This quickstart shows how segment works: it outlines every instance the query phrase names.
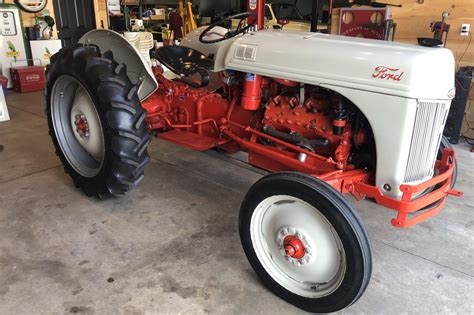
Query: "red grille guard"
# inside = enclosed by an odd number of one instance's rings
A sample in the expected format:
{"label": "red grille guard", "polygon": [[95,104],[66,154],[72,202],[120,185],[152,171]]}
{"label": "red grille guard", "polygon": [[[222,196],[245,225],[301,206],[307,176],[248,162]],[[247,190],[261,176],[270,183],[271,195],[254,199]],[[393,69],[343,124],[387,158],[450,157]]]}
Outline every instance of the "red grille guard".
{"label": "red grille guard", "polygon": [[[452,176],[455,165],[455,154],[454,150],[448,149],[444,149],[441,160],[436,161],[435,167],[439,174],[431,179],[417,185],[401,185],[400,189],[403,193],[401,200],[384,195],[380,188],[359,182],[353,182],[355,191],[359,194],[374,198],[376,203],[397,211],[398,213],[397,217],[391,220],[392,225],[396,227],[411,227],[435,215],[440,211],[444,204],[448,195],[460,197],[464,194],[461,192],[451,189],[451,184]],[[434,186],[436,187],[432,191],[422,196],[412,200],[413,195],[426,190]],[[417,214],[409,217],[410,214],[418,211],[421,211]]]}

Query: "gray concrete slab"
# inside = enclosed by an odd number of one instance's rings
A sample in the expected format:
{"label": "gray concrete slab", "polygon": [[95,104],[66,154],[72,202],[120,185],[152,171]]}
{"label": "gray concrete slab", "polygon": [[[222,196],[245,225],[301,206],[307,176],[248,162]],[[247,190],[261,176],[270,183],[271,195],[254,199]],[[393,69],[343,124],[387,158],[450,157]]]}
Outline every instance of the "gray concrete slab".
{"label": "gray concrete slab", "polygon": [[[153,141],[150,149],[152,160],[143,183],[125,198],[102,201],[86,197],[75,188],[60,166],[47,136],[37,138],[32,142],[21,141],[39,128],[46,131],[45,120],[36,114],[34,108],[19,110],[9,108],[13,115],[9,128],[0,122],[0,144],[8,142],[11,149],[0,152],[0,175],[9,174],[0,184],[0,314],[63,313],[107,314],[111,313],[138,314],[150,313],[219,314],[297,314],[302,312],[272,295],[260,283],[251,269],[240,246],[237,228],[237,218],[241,200],[250,186],[263,175],[239,166],[238,162],[220,158],[214,154],[195,152],[161,141]],[[366,223],[372,240],[374,265],[373,278],[364,296],[356,304],[341,313],[474,313],[474,260],[472,256],[474,240],[473,183],[472,165],[474,158],[466,146],[458,146],[460,172],[459,187],[467,193],[464,199],[450,198],[444,210],[436,217],[413,228],[401,230],[390,227],[391,211],[364,200],[354,204]],[[23,172],[11,172],[11,165],[21,169],[25,163],[21,158],[24,154],[38,160],[38,165]],[[14,146],[13,135],[21,145]]]}
{"label": "gray concrete slab", "polygon": [[[458,154],[460,159],[458,181],[456,188],[467,193],[463,198],[448,197],[448,201],[439,215],[410,229],[399,229],[392,226],[389,222],[397,213],[367,200],[357,201],[349,195],[345,195],[355,206],[363,218],[373,238],[377,240],[413,254],[429,258],[438,264],[450,266],[462,272],[474,275],[474,260],[473,256],[474,250],[474,214],[471,210],[468,214],[466,209],[474,209],[474,194],[468,192],[473,192],[474,172],[466,172],[462,170],[474,170],[474,155],[468,149],[468,145],[458,145]],[[234,172],[235,166],[222,165],[222,167],[215,167],[215,158],[209,158],[209,154],[189,150],[164,141],[154,141],[151,145],[151,156],[155,158],[204,175],[230,187],[243,187],[239,184],[246,181],[248,171],[237,168]],[[450,255],[454,249],[457,255]]]}
{"label": "gray concrete slab", "polygon": [[44,104],[44,92],[42,91],[27,93],[20,93],[10,90],[6,98],[7,102],[9,108],[15,108],[20,110],[25,111],[40,117],[46,118],[44,110],[45,109]]}
{"label": "gray concrete slab", "polygon": [[[9,112],[11,117],[10,121],[0,123],[0,182],[4,182],[22,176],[60,165],[59,161],[54,153],[53,146],[49,137],[45,119],[16,108],[9,106]],[[10,97],[8,97],[7,104],[9,104]]]}

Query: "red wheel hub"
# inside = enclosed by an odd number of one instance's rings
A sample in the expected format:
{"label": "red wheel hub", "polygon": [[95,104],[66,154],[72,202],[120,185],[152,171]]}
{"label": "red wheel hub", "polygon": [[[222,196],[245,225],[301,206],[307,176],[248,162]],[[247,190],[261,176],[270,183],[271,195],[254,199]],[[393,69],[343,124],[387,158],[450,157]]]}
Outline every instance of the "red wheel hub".
{"label": "red wheel hub", "polygon": [[86,133],[87,129],[87,125],[85,121],[83,119],[79,119],[78,123],[77,121],[77,126],[80,132],[82,133]]}
{"label": "red wheel hub", "polygon": [[82,138],[90,136],[89,135],[89,126],[87,121],[84,115],[76,115],[76,119],[74,123],[77,131]]}
{"label": "red wheel hub", "polygon": [[303,244],[300,239],[293,235],[290,235],[285,237],[283,241],[283,246],[285,250],[286,255],[295,259],[300,259],[304,257],[305,255],[305,248]]}

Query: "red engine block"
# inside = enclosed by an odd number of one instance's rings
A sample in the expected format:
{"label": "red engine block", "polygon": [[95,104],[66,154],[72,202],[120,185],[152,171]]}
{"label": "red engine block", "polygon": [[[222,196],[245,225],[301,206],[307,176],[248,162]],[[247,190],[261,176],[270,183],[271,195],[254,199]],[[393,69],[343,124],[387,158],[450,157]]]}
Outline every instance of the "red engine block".
{"label": "red engine block", "polygon": [[302,105],[298,96],[276,96],[275,98],[271,98],[264,115],[263,124],[270,126],[278,130],[291,133],[296,133],[308,139],[325,139],[329,140],[329,144],[323,147],[315,148],[316,153],[330,157],[345,140],[347,149],[345,149],[342,156],[335,156],[336,160],[341,162],[345,166],[347,162],[348,153],[350,152],[350,138],[352,134],[350,126],[344,120],[344,130],[342,134],[338,135],[333,133],[333,128],[332,107],[331,100],[325,99],[308,98]]}
{"label": "red engine block", "polygon": [[[335,168],[342,170],[348,168],[348,160],[351,149],[351,140],[352,134],[351,125],[345,120],[334,121],[333,116],[334,112],[333,108],[338,99],[326,94],[317,95],[310,88],[305,96],[305,100],[301,103],[297,84],[289,81],[276,80],[271,82],[267,79],[262,81],[262,88],[269,88],[271,95],[263,113],[257,110],[251,111],[238,106],[240,88],[236,86],[231,87],[223,86],[221,93],[211,93],[204,88],[198,89],[192,88],[180,81],[166,79],[162,74],[160,68],[155,68],[155,75],[160,85],[159,91],[144,102],[143,107],[148,111],[147,122],[149,130],[167,131],[172,129],[192,133],[198,136],[205,137],[212,144],[213,140],[227,150],[232,151],[243,148],[235,146],[235,142],[242,146],[242,142],[232,141],[237,139],[223,139],[224,130],[228,129],[244,141],[249,141],[260,145],[259,139],[269,139],[269,135],[252,132],[251,126],[262,127],[267,126],[287,134],[296,134],[309,140],[327,140],[324,146],[309,148],[310,153],[328,157],[320,171],[327,171]],[[296,152],[285,143],[279,144],[274,141],[266,148],[298,159],[304,164],[314,164],[314,157],[301,152]],[[277,161],[261,163],[263,158],[258,155],[256,151],[244,146],[249,152],[249,162],[257,166],[275,171],[292,169]],[[291,96],[281,95],[281,86],[286,86]],[[335,126],[340,127],[342,132],[337,133],[333,132]],[[294,144],[300,151],[306,148]],[[188,133],[186,142],[192,140]],[[203,144],[202,149],[209,148]],[[200,149],[198,145],[193,149]]]}

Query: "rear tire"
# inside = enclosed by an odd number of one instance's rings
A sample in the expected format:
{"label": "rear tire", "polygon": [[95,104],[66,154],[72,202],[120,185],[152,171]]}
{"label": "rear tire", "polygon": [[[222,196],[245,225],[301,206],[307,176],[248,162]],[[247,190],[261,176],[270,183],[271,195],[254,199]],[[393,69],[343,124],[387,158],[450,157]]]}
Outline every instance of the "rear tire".
{"label": "rear tire", "polygon": [[110,51],[101,54],[96,46],[78,46],[73,48],[64,48],[52,58],[46,73],[47,80],[46,91],[46,110],[50,134],[57,153],[64,166],[65,171],[71,176],[76,186],[81,188],[87,195],[102,198],[124,195],[138,184],[144,177],[143,171],[149,160],[147,149],[151,135],[146,131],[145,121],[146,113],[141,106],[137,93],[138,87],[131,82],[126,73],[126,66],[116,63]]}
{"label": "rear tire", "polygon": [[242,204],[239,220],[239,229],[242,246],[251,265],[266,287],[277,296],[306,311],[318,313],[326,313],[335,312],[351,305],[362,296],[370,280],[372,265],[370,245],[364,226],[353,208],[341,194],[326,183],[308,175],[297,173],[277,173],[264,177],[252,186]]}

